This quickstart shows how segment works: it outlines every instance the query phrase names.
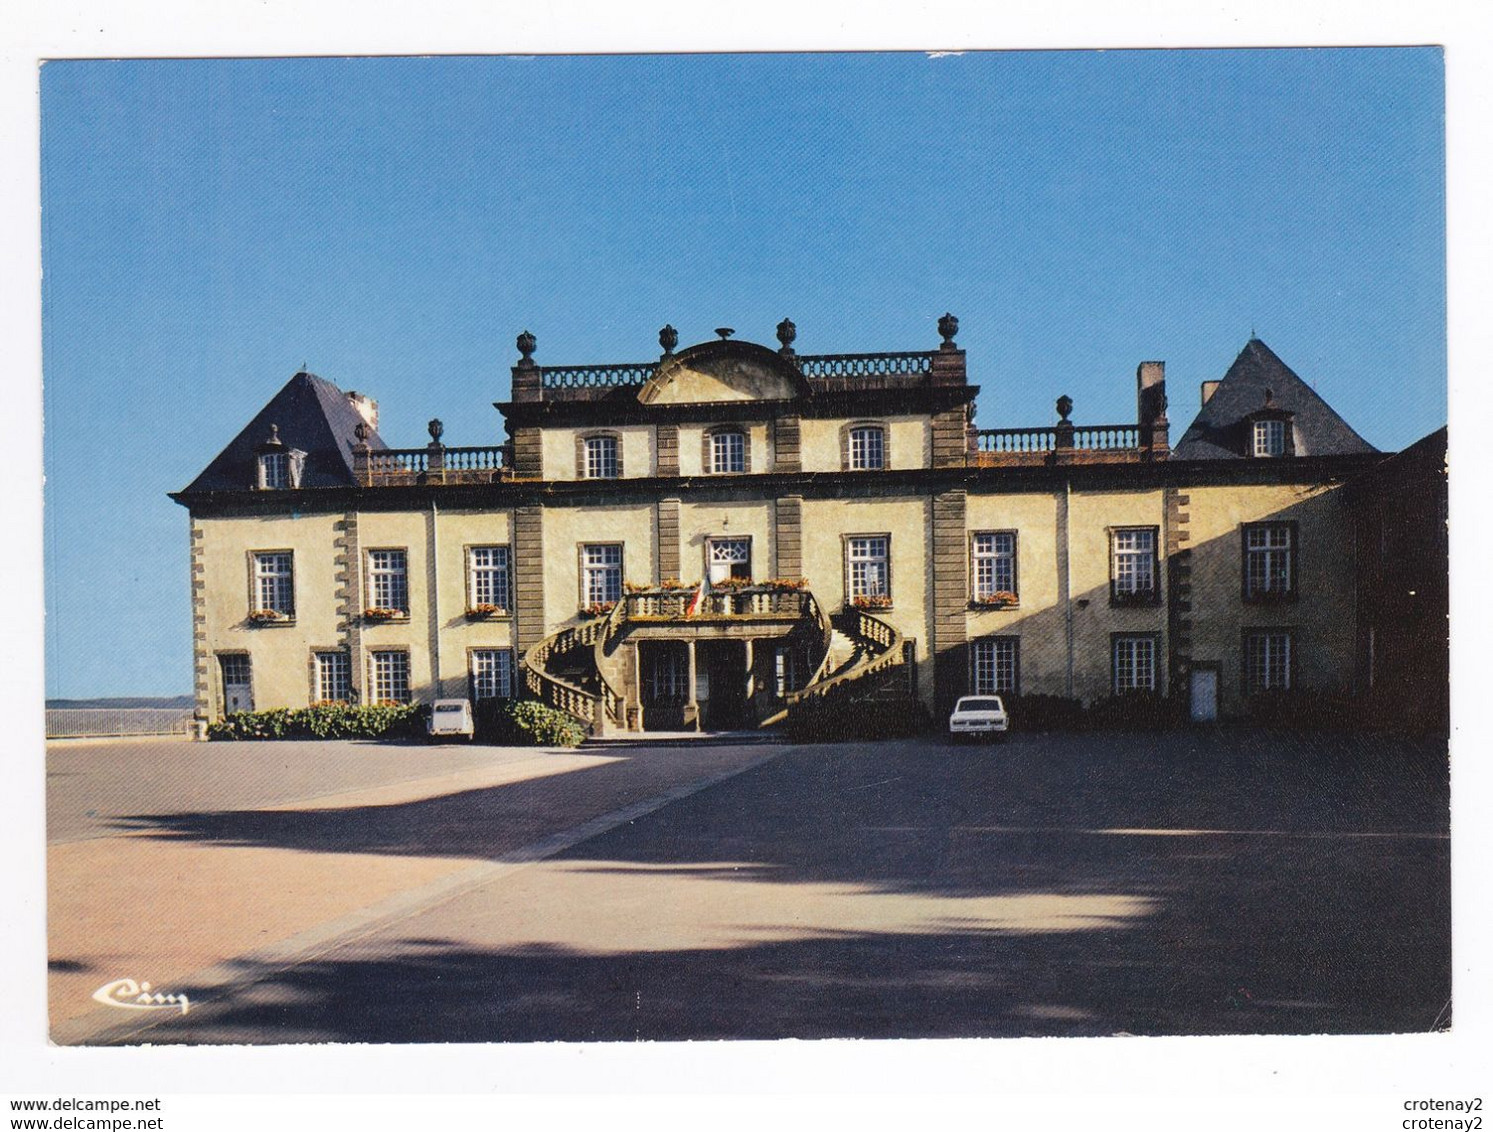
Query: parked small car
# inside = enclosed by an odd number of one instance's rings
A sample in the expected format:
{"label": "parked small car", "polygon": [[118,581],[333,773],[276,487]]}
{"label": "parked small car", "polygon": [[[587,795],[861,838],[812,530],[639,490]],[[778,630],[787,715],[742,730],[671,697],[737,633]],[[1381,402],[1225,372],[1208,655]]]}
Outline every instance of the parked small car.
{"label": "parked small car", "polygon": [[1008,730],[1011,723],[1000,696],[988,695],[961,696],[949,719],[949,730],[952,737],[975,736],[1002,737]]}
{"label": "parked small car", "polygon": [[444,739],[460,738],[470,741],[475,731],[471,702],[466,699],[448,699],[434,701],[427,724],[428,737],[432,742]]}

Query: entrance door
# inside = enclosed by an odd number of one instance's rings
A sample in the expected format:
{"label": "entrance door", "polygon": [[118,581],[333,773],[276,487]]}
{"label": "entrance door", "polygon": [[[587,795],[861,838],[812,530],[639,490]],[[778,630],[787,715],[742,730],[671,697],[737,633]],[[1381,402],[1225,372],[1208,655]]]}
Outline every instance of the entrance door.
{"label": "entrance door", "polygon": [[219,657],[222,676],[224,711],[228,713],[253,710],[250,660],[249,656],[242,654],[226,654]]}
{"label": "entrance door", "polygon": [[696,647],[708,690],[701,704],[703,729],[714,731],[733,730],[745,727],[747,714],[747,678],[745,642],[735,640],[701,641]]}
{"label": "entrance door", "polygon": [[642,721],[644,730],[659,731],[678,731],[684,727],[684,707],[689,700],[687,647],[683,642],[651,641],[640,644],[640,664],[642,668]]}
{"label": "entrance door", "polygon": [[1190,675],[1190,713],[1193,722],[1211,722],[1217,719],[1218,670],[1211,668],[1192,668]]}

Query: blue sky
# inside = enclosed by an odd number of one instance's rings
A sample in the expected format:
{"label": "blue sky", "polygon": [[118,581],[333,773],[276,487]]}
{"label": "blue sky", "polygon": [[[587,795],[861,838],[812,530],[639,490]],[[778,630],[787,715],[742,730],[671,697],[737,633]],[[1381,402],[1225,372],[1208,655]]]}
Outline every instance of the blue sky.
{"label": "blue sky", "polygon": [[696,342],[720,324],[769,344],[776,321],[793,317],[802,353],[932,348],[943,310],[958,313],[984,427],[1048,423],[1057,394],[1071,394],[1079,423],[1132,420],[1135,363],[1166,359],[1175,440],[1196,408],[1198,382],[1221,376],[1253,329],[1377,447],[1400,448],[1446,421],[1442,57],[1438,49],[995,53],[929,58],[919,54],[56,62],[41,71],[48,695],[185,694],[191,687],[186,513],[164,495],[186,484],[300,365],[378,398],[390,444],[423,444],[425,420],[440,415],[448,444],[498,443],[516,332],[535,332],[541,364],[648,360],[665,321]]}

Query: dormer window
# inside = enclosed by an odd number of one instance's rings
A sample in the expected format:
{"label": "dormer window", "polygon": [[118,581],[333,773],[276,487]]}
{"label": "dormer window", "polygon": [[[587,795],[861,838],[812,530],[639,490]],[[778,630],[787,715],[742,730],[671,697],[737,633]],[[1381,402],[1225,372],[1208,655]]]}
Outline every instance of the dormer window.
{"label": "dormer window", "polygon": [[743,432],[733,429],[718,431],[710,434],[708,439],[709,469],[712,474],[744,473],[747,469],[746,438]]}
{"label": "dormer window", "polygon": [[287,449],[279,437],[277,425],[272,424],[269,436],[257,448],[255,486],[262,490],[286,489],[299,487],[306,453],[293,449]]}
{"label": "dormer window", "polygon": [[1271,420],[1257,420],[1253,423],[1252,436],[1252,454],[1256,457],[1279,457],[1284,455],[1286,450],[1286,421],[1277,419]]}
{"label": "dormer window", "polygon": [[848,437],[848,466],[850,470],[880,470],[886,468],[886,454],[885,431],[880,425],[857,425],[850,429]]}

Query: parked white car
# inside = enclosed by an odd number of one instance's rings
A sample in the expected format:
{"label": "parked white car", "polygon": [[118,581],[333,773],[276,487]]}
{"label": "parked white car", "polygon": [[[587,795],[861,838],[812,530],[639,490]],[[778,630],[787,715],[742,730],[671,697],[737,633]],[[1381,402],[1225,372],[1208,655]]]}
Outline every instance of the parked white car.
{"label": "parked white car", "polygon": [[989,695],[962,696],[957,702],[949,720],[949,729],[951,736],[1003,736],[1009,729],[1009,717],[999,696]]}
{"label": "parked white car", "polygon": [[465,698],[434,701],[427,724],[427,733],[431,741],[455,738],[473,739],[474,723],[471,702]]}

